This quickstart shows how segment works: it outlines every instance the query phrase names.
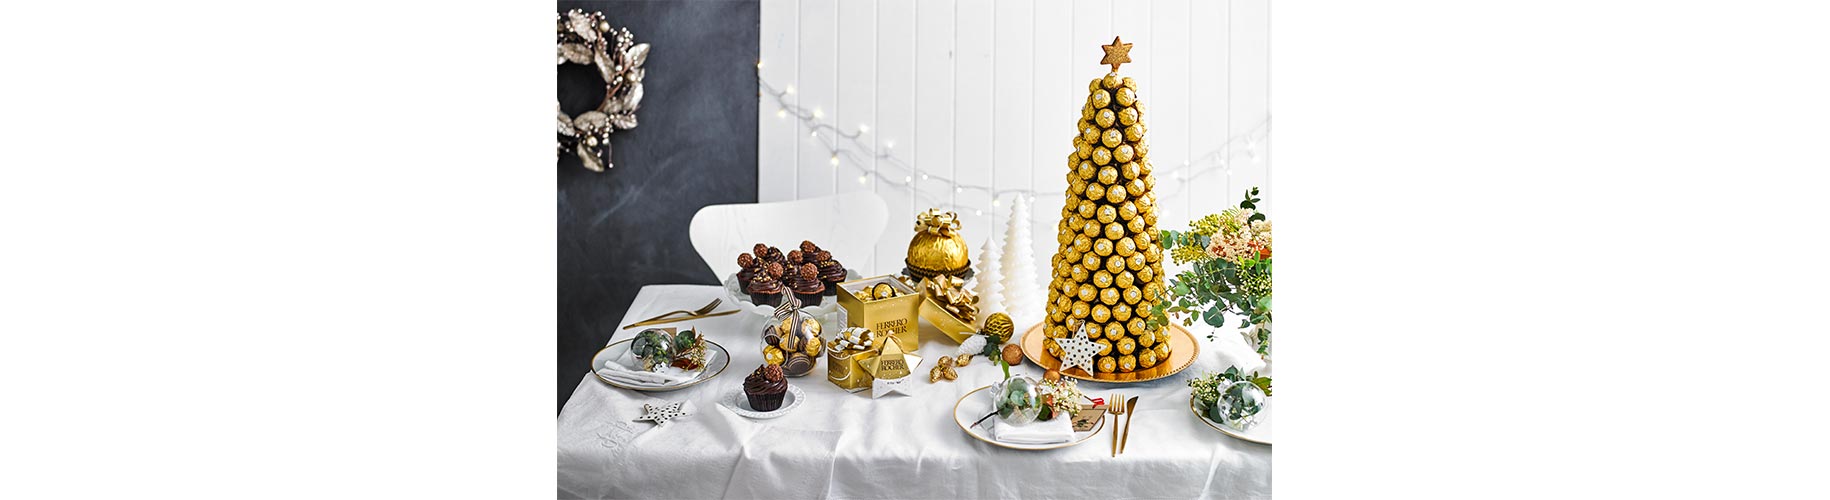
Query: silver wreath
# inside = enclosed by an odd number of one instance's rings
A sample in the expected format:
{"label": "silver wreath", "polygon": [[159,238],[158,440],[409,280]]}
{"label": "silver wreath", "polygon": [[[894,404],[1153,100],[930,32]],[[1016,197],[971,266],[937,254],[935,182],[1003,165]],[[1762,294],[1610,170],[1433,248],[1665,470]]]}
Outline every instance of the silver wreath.
{"label": "silver wreath", "polygon": [[557,16],[557,64],[573,63],[594,65],[606,83],[605,96],[597,108],[572,118],[559,109],[557,155],[564,155],[569,151],[578,156],[588,170],[601,172],[614,166],[610,161],[610,136],[616,129],[631,129],[637,126],[636,112],[643,95],[642,81],[645,71],[642,67],[650,47],[648,43],[634,44],[632,35],[626,28],[612,29],[602,12],[584,12],[578,8]]}

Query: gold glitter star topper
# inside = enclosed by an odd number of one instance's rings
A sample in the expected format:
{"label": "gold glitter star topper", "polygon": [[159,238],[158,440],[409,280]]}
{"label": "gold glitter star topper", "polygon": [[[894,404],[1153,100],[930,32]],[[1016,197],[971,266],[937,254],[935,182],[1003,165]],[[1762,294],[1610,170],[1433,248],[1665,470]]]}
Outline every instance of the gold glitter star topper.
{"label": "gold glitter star topper", "polygon": [[1109,64],[1114,72],[1118,70],[1119,66],[1123,63],[1132,62],[1128,54],[1131,49],[1133,44],[1127,43],[1122,43],[1119,37],[1115,36],[1112,44],[1101,46],[1105,53],[1104,58],[1099,62],[1102,64]]}

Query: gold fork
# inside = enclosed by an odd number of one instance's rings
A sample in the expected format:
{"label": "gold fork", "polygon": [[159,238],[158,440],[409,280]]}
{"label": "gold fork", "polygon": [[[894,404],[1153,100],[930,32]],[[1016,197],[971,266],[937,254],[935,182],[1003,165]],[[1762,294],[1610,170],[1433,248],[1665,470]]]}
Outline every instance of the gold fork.
{"label": "gold fork", "polygon": [[1116,392],[1109,395],[1107,403],[1108,413],[1112,418],[1113,429],[1112,434],[1112,456],[1116,457],[1119,440],[1120,429],[1118,423],[1124,410],[1123,405],[1123,398],[1122,394]]}
{"label": "gold fork", "polygon": [[624,327],[624,330],[642,326],[673,321],[661,321],[665,318],[676,315],[685,315],[679,318],[675,318],[672,320],[681,320],[704,315],[715,309],[722,301],[722,299],[716,299],[706,305],[695,311],[679,310],[666,313],[647,319],[636,322]]}

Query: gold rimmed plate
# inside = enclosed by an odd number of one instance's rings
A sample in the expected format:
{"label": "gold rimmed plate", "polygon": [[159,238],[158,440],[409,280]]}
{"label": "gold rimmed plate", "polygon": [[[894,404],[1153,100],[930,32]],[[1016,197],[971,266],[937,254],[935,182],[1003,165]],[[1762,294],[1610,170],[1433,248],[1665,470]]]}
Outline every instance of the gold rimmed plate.
{"label": "gold rimmed plate", "polygon": [[1169,333],[1171,354],[1169,360],[1159,363],[1154,367],[1127,372],[1089,374],[1077,367],[1062,369],[1060,360],[1048,352],[1043,345],[1045,337],[1043,332],[1044,324],[1038,323],[1027,330],[1021,338],[1021,348],[1028,359],[1040,367],[1058,369],[1063,376],[1086,381],[1116,384],[1123,384],[1150,381],[1176,374],[1190,366],[1199,355],[1200,347],[1191,333],[1179,324],[1170,324],[1165,327]]}
{"label": "gold rimmed plate", "polygon": [[1076,431],[1073,440],[1063,443],[1037,445],[1000,442],[993,438],[991,432],[992,419],[986,419],[979,421],[992,411],[993,401],[980,392],[988,390],[992,386],[986,386],[974,390],[964,395],[956,404],[954,411],[954,418],[957,425],[971,437],[997,446],[1014,449],[1035,451],[1057,449],[1082,444],[1100,433],[1106,419],[1102,418],[1098,420],[1099,424],[1087,431]]}
{"label": "gold rimmed plate", "polygon": [[1196,418],[1222,433],[1245,441],[1267,445],[1272,445],[1272,409],[1275,398],[1266,398],[1263,406],[1257,416],[1256,423],[1245,430],[1234,429],[1225,425],[1207,418],[1197,406],[1192,393],[1190,393],[1190,408]]}
{"label": "gold rimmed plate", "polygon": [[629,349],[634,339],[633,337],[609,345],[595,354],[591,363],[591,371],[594,376],[609,385],[620,388],[649,392],[661,392],[677,390],[702,383],[722,373],[730,364],[730,353],[720,345],[710,340],[704,340],[710,359],[705,367],[700,370],[692,379],[681,383],[663,386],[639,386],[613,381],[598,374],[597,370],[606,363],[622,363],[629,358]]}

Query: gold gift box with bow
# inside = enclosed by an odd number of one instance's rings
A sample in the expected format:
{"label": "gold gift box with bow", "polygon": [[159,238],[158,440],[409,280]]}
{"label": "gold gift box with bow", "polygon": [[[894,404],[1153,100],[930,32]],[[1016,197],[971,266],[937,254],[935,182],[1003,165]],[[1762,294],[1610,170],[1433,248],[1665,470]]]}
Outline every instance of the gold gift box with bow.
{"label": "gold gift box with bow", "polygon": [[[918,313],[924,300],[922,293],[890,274],[840,283],[837,298],[840,305],[846,310],[848,326],[862,327],[874,331],[879,337],[893,336],[905,351],[913,352],[918,349],[919,328]],[[859,297],[860,292],[868,295],[877,284],[887,284],[894,292],[894,296],[864,300]]]}

